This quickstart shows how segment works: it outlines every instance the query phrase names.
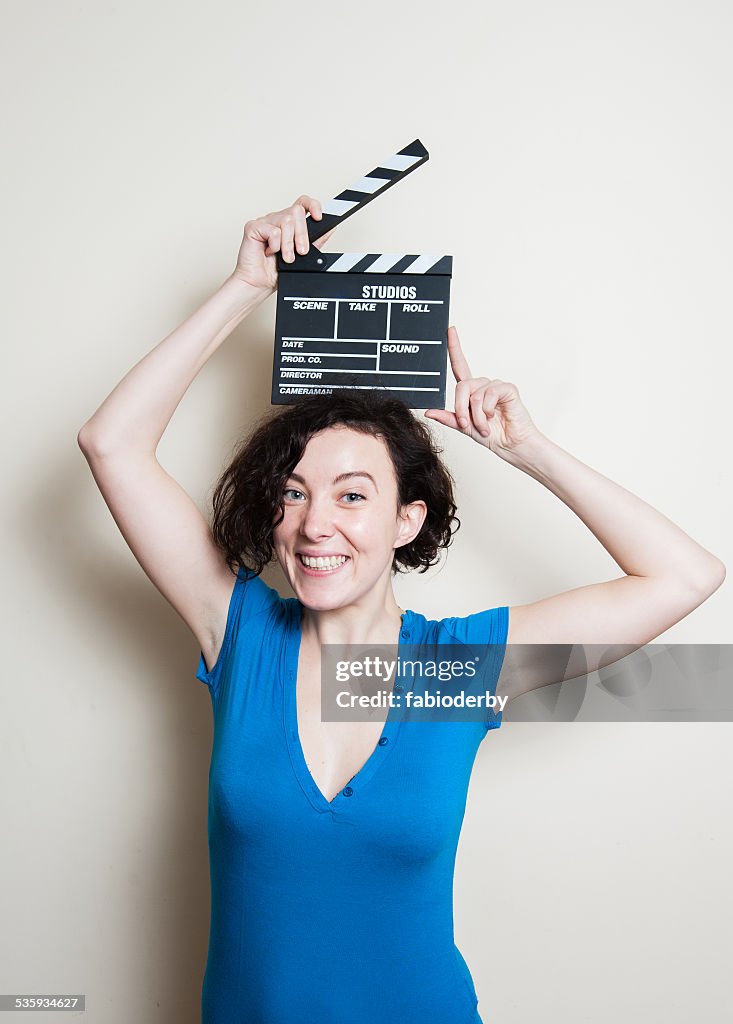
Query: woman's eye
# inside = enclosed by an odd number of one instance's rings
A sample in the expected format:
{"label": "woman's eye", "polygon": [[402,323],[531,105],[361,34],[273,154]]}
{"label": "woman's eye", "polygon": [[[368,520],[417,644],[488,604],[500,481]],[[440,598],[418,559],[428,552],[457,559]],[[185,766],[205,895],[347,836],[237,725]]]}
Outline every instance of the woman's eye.
{"label": "woman's eye", "polygon": [[351,501],[347,501],[347,503],[358,503],[358,500],[365,500],[365,496],[356,492],[349,492],[343,496],[344,498],[351,499],[357,499],[357,502]]}
{"label": "woman's eye", "polygon": [[283,496],[287,499],[297,500],[298,496],[302,496],[302,492],[294,488],[288,488],[283,491]]}

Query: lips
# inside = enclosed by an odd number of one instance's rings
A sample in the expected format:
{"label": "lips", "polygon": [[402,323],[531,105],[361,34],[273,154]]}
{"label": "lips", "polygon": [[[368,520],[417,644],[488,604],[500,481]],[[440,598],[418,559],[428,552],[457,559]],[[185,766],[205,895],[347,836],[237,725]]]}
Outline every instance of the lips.
{"label": "lips", "polygon": [[[297,555],[297,563],[302,572],[311,576],[324,576],[331,575],[341,570],[351,560],[349,556],[339,555],[303,555],[300,551]],[[312,564],[306,564],[305,559]]]}

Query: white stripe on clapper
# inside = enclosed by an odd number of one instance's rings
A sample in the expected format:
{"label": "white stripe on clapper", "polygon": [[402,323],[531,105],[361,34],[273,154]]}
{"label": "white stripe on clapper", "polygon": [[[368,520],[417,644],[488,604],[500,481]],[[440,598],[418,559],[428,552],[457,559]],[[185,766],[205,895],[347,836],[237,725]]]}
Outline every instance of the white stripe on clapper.
{"label": "white stripe on clapper", "polygon": [[348,188],[349,191],[355,191],[370,194],[374,193],[383,187],[389,184],[392,179],[364,176]]}
{"label": "white stripe on clapper", "polygon": [[441,255],[425,254],[420,256],[402,271],[403,274],[425,273],[444,257]]}
{"label": "white stripe on clapper", "polygon": [[419,161],[422,157],[400,154],[396,154],[381,162],[378,166],[382,168],[398,171],[404,171]]}
{"label": "white stripe on clapper", "polygon": [[364,272],[367,273],[386,272],[404,257],[405,253],[386,253],[380,255],[367,268]]}
{"label": "white stripe on clapper", "polygon": [[341,216],[360,205],[357,201],[351,201],[335,199],[331,199],[322,209],[323,214],[327,214],[335,216]]}
{"label": "white stripe on clapper", "polygon": [[345,272],[351,269],[357,263],[367,255],[366,253],[346,253],[340,255],[338,259],[326,269],[329,271],[334,271]]}

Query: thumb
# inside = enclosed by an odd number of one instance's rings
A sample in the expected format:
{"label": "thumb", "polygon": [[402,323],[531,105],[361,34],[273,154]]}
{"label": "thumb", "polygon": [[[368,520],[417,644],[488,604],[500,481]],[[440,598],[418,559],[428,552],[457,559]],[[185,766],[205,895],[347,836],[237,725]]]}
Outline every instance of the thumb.
{"label": "thumb", "polygon": [[448,410],[430,409],[424,412],[426,418],[435,420],[448,427],[458,430],[459,428],[457,418],[454,413]]}

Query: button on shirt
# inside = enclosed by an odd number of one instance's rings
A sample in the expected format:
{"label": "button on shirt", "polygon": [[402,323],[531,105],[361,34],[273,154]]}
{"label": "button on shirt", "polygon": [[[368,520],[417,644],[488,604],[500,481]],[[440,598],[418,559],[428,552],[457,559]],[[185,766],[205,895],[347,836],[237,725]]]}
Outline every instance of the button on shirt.
{"label": "button on shirt", "polygon": [[[489,731],[501,725],[501,715],[487,712],[487,721],[411,721],[389,715],[373,752],[349,783],[329,802],[311,777],[298,739],[296,689],[302,607],[296,598],[285,599],[261,580],[240,569],[231,597],[223,643],[217,663],[208,671],[202,653],[196,675],[210,690],[214,719],[214,736],[209,775],[208,821],[211,891],[211,929],[202,993],[202,1024],[371,1024],[378,1020],[404,1024],[481,1024],[474,984],[453,935],[453,871],[471,771],[478,747]],[[409,643],[492,644],[492,682],[498,680],[508,628],[508,607],[498,607],[463,617],[429,620],[408,608],[403,616],[402,640]]]}

